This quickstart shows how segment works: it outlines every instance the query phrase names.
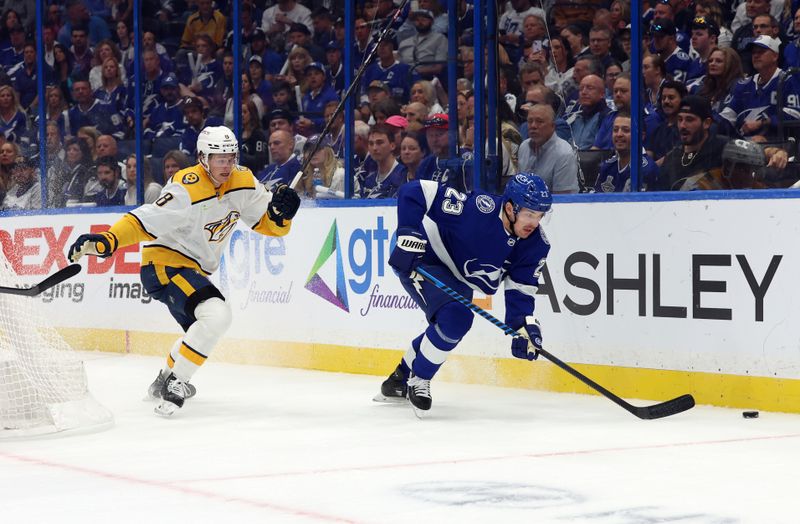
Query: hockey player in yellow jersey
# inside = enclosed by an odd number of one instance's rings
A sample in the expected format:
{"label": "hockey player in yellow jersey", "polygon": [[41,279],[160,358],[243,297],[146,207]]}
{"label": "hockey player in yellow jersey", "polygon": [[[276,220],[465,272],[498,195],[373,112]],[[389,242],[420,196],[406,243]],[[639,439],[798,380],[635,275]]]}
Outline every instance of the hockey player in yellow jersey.
{"label": "hockey player in yellow jersey", "polygon": [[198,164],[177,172],[166,183],[158,199],[128,212],[105,233],[81,235],[69,250],[69,259],[74,262],[84,255],[110,257],[118,248],[142,242],[141,280],[148,293],[166,305],[185,333],[172,347],[165,366],[149,389],[148,395],[161,401],[155,409],[157,414],[169,416],[197,391],[188,381],[208,357],[212,349],[231,324],[231,309],[221,292],[206,278],[218,268],[223,251],[237,222],[241,221],[255,231],[268,236],[282,236],[288,233],[300,203],[297,193],[285,184],[279,184],[270,191],[257,181],[249,169],[238,165],[238,141],[230,128],[219,126],[202,129],[197,142]]}

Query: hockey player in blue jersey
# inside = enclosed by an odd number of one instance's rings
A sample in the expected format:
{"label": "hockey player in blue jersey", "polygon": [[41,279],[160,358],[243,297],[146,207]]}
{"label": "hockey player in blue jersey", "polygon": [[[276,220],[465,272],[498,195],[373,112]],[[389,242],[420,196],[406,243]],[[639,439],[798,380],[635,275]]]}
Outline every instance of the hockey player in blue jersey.
{"label": "hockey player in blue jersey", "polygon": [[552,196],[544,181],[534,174],[518,174],[509,181],[502,196],[495,196],[475,191],[467,195],[451,187],[426,180],[413,181],[402,186],[398,196],[398,217],[397,244],[388,259],[406,290],[425,313],[428,323],[427,329],[414,339],[399,365],[384,383],[375,401],[395,401],[407,396],[418,414],[431,408],[430,382],[447,357],[471,328],[473,317],[472,311],[420,277],[414,270],[421,265],[440,280],[470,300],[474,290],[490,295],[496,293],[501,283],[505,286],[506,323],[514,328],[525,328],[526,336],[515,337],[512,342],[512,356],[533,361],[541,348],[541,331],[537,320],[533,317],[534,301],[541,269],[551,248],[539,222],[551,208]]}

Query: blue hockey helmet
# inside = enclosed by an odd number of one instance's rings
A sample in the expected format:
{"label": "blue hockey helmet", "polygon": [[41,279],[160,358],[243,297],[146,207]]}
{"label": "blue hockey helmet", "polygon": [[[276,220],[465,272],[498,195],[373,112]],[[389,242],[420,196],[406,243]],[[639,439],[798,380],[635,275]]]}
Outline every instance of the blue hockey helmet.
{"label": "blue hockey helmet", "polygon": [[519,173],[508,181],[503,194],[503,198],[504,202],[511,201],[515,215],[519,212],[521,208],[525,208],[544,213],[548,212],[551,208],[552,204],[552,196],[546,184],[542,178],[532,173]]}

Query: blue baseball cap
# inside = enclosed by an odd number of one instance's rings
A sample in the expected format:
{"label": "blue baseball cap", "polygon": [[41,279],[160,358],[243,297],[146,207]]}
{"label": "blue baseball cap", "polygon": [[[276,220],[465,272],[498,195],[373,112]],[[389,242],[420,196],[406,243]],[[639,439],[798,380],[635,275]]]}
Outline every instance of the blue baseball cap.
{"label": "blue baseball cap", "polygon": [[324,73],[325,71],[325,67],[319,62],[311,62],[311,63],[307,65],[304,69],[304,73],[308,72],[308,70],[312,68]]}
{"label": "blue baseball cap", "polygon": [[162,79],[161,83],[161,87],[178,87],[178,79],[174,73],[169,73]]}

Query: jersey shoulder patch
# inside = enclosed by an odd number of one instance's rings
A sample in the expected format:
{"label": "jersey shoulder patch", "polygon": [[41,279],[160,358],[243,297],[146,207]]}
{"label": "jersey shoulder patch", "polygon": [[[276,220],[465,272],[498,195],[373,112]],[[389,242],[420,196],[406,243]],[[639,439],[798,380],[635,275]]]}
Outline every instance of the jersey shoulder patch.
{"label": "jersey shoulder patch", "polygon": [[176,172],[172,178],[172,182],[181,186],[186,190],[193,204],[205,200],[216,195],[216,191],[211,181],[199,165],[195,165]]}
{"label": "jersey shoulder patch", "polygon": [[475,200],[476,206],[481,213],[487,214],[491,214],[496,209],[496,205],[494,199],[490,196],[486,194],[479,194]]}

